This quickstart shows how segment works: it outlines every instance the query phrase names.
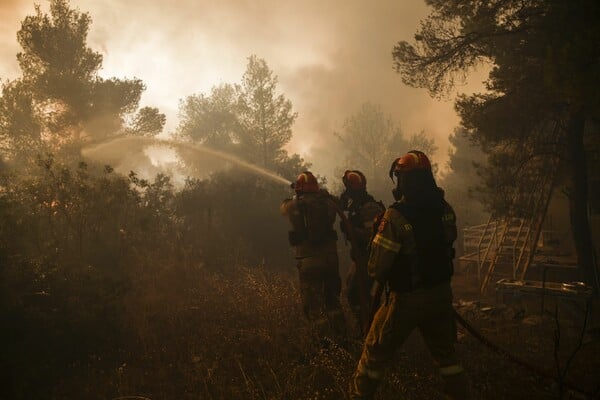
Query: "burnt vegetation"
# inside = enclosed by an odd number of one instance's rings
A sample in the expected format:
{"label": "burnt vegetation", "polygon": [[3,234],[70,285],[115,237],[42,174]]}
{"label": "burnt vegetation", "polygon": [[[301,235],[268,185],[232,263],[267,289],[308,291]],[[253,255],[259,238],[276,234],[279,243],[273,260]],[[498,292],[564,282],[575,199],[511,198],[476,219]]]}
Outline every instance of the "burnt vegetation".
{"label": "burnt vegetation", "polygon": [[[102,55],[89,48],[86,42],[91,16],[72,7],[67,0],[51,0],[48,14],[36,5],[34,14],[25,19],[17,35],[22,51],[16,56],[23,75],[13,81],[3,81],[0,109],[0,395],[1,399],[343,399],[361,347],[358,338],[344,347],[333,344],[325,347],[314,337],[300,310],[296,273],[287,244],[287,225],[278,210],[280,200],[291,195],[288,187],[229,164],[178,146],[176,176],[125,171],[84,156],[82,150],[112,138],[154,138],[162,132],[166,118],[157,108],[138,106],[145,86],[139,79],[101,78]],[[460,98],[456,105],[463,123],[450,138],[454,147],[446,173],[441,181],[462,225],[481,223],[487,211],[517,213],[504,194],[528,185],[515,179],[524,167],[538,172],[545,164],[539,158],[550,153],[559,167],[558,179],[571,201],[571,219],[584,279],[593,284],[595,273],[587,216],[589,172],[598,166],[598,84],[599,30],[577,21],[598,21],[597,2],[499,1],[428,1],[434,9],[415,37],[417,44],[399,43],[394,52],[396,67],[407,84],[428,88],[433,94],[443,94],[466,69],[483,58],[494,64],[488,85],[491,93]],[[568,316],[531,318],[524,305],[489,307],[472,290],[470,277],[457,267],[456,296],[478,300],[457,304],[458,310],[502,346],[524,354],[528,361],[562,377],[558,382],[538,376],[489,351],[461,329],[457,346],[471,378],[475,399],[519,399],[586,398],[563,387],[565,379],[576,383],[592,399],[598,362],[598,341],[581,343],[582,312]],[[291,102],[278,92],[276,76],[263,59],[250,55],[241,83],[216,86],[207,94],[194,94],[181,101],[176,140],[231,154],[289,180],[311,164],[284,148],[291,138],[296,117]],[[335,133],[346,152],[340,169],[357,168],[368,174],[373,192],[388,202],[387,163],[414,147],[434,155],[437,145],[422,132],[406,137],[380,106],[366,102]],[[381,388],[379,398],[441,399],[440,382],[418,339],[408,341]],[[570,27],[562,37],[548,26]],[[340,253],[349,251],[341,242]]]}

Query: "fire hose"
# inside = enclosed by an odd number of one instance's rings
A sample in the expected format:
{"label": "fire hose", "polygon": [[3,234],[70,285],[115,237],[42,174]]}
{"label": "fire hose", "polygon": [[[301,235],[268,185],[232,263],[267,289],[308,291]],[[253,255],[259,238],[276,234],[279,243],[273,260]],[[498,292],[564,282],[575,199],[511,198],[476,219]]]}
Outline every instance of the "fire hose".
{"label": "fire hose", "polygon": [[[454,316],[458,323],[468,332],[479,341],[497,354],[505,357],[512,362],[540,376],[560,383],[561,378],[529,362],[518,357],[506,350],[500,347],[485,337],[475,328],[469,323],[454,309]],[[578,387],[570,381],[563,380],[562,385],[567,388],[574,391],[587,396],[593,396],[594,394]]]}

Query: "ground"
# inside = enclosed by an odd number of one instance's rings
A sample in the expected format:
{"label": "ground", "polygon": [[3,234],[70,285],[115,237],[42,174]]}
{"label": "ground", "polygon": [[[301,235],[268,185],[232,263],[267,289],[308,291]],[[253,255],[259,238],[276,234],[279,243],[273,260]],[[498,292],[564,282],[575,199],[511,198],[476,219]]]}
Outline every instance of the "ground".
{"label": "ground", "polygon": [[[347,385],[360,353],[360,339],[341,346],[316,340],[300,311],[296,277],[292,268],[286,271],[237,267],[226,273],[199,269],[180,282],[181,286],[170,292],[155,293],[150,297],[132,297],[130,315],[124,322],[123,333],[111,346],[68,365],[54,365],[51,371],[49,359],[42,358],[13,375],[11,398],[88,399],[207,399],[211,400],[254,399],[260,400],[345,399]],[[545,302],[546,311],[542,316],[540,299],[513,299],[504,305],[492,290],[483,297],[477,292],[477,280],[471,273],[457,273],[453,282],[456,310],[490,341],[551,376],[556,375],[556,355],[563,372],[569,357],[574,354],[565,379],[585,392],[596,394],[586,396],[571,390],[563,389],[562,399],[599,399],[597,377],[600,368],[600,341],[586,330],[578,352],[584,319],[581,305]],[[560,384],[555,380],[540,376],[496,353],[459,326],[457,349],[471,381],[473,399],[560,399]],[[377,399],[442,400],[442,383],[418,334],[413,334],[399,352],[378,393]],[[62,353],[67,349],[47,349]]]}
{"label": "ground", "polygon": [[[466,273],[458,273],[453,282],[457,311],[489,340],[547,375],[557,376],[559,367],[567,382],[590,394],[586,396],[576,391],[564,389],[562,399],[598,398],[600,393],[596,377],[600,366],[600,339],[590,329],[593,322],[585,318],[585,303],[580,301],[545,299],[535,296],[500,296],[491,286],[483,296],[479,294],[476,276]],[[476,398],[487,399],[561,399],[559,381],[542,377],[538,374],[499,355],[476,339],[459,325],[458,349],[469,372]]]}

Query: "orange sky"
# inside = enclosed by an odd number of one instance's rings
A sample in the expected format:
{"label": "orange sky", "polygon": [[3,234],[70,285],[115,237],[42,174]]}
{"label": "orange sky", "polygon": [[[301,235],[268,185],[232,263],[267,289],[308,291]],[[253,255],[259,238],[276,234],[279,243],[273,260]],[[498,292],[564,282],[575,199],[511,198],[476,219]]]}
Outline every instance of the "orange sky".
{"label": "orange sky", "polygon": [[[392,68],[391,50],[398,40],[410,40],[421,19],[428,13],[423,0],[379,0],[375,2],[339,0],[283,1],[279,0],[175,0],[170,2],[151,0],[70,0],[73,6],[90,13],[93,21],[88,40],[89,46],[105,56],[101,76],[138,77],[145,82],[147,89],[142,99],[143,105],[158,106],[167,116],[167,132],[177,127],[177,109],[180,100],[191,94],[208,91],[214,84],[238,82],[243,74],[248,56],[254,54],[264,59],[279,78],[279,88],[292,102],[295,111],[299,113],[289,150],[302,153],[313,165],[317,173],[329,175],[341,156],[339,142],[332,133],[341,130],[343,121],[366,101],[381,104],[384,110],[395,118],[407,136],[425,129],[426,134],[435,138],[440,149],[434,158],[443,165],[447,158],[448,144],[447,137],[458,123],[452,101],[441,102],[430,98],[425,90],[406,87]],[[21,20],[33,11],[33,0],[0,0],[0,76],[3,80],[17,77],[19,72],[15,57],[19,49],[15,38]],[[472,79],[464,89],[481,88],[482,77]],[[39,1],[45,10],[49,4],[45,1]]]}

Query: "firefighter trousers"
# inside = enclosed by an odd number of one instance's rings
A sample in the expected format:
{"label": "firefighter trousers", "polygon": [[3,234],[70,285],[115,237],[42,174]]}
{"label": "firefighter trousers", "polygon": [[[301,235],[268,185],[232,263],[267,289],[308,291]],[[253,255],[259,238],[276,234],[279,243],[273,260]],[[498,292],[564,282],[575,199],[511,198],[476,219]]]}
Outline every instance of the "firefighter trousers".
{"label": "firefighter trousers", "polygon": [[317,335],[322,338],[327,337],[331,339],[340,339],[345,337],[346,323],[340,302],[341,282],[337,253],[326,253],[321,255],[302,258],[298,260],[298,265],[300,288],[300,294],[304,313],[315,329]]}
{"label": "firefighter trousers", "polygon": [[449,399],[458,400],[468,399],[468,387],[465,373],[455,354],[456,328],[452,305],[452,292],[449,282],[431,287],[423,287],[404,293],[390,292],[383,301],[375,316],[364,343],[361,357],[349,387],[349,398],[354,399],[372,399],[385,371],[392,361],[395,351],[403,344],[414,329],[418,328],[445,382],[444,392]]}

